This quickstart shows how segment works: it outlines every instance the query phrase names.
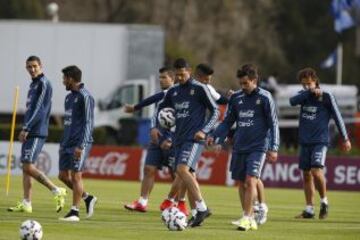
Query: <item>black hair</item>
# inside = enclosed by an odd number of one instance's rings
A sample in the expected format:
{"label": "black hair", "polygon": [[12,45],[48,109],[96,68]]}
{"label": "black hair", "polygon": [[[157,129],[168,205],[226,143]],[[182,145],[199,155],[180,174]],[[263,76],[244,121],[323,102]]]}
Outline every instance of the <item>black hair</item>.
{"label": "black hair", "polygon": [[174,74],[173,70],[169,67],[166,66],[159,69],[159,71],[160,75],[162,73],[166,73],[172,78],[174,78]]}
{"label": "black hair", "polygon": [[69,77],[74,79],[76,83],[77,82],[81,82],[82,72],[77,66],[73,65],[69,66],[68,66],[62,69],[62,73],[63,73],[65,77]]}
{"label": "black hair", "polygon": [[252,80],[254,79],[258,79],[259,75],[258,74],[258,70],[256,66],[252,64],[245,64],[238,70],[237,71],[237,75],[236,73],[237,78],[241,78],[246,76],[250,79]]}
{"label": "black hair", "polygon": [[207,64],[202,63],[196,66],[196,71],[203,75],[204,75],[208,76],[213,74],[214,72],[214,71],[211,66],[207,65]]}
{"label": "black hair", "polygon": [[189,68],[189,65],[187,61],[183,58],[180,58],[176,59],[173,65],[174,68],[177,69],[185,68]]}
{"label": "black hair", "polygon": [[28,57],[26,61],[26,62],[33,61],[37,61],[40,65],[41,63],[41,61],[39,57],[34,55],[32,55]]}

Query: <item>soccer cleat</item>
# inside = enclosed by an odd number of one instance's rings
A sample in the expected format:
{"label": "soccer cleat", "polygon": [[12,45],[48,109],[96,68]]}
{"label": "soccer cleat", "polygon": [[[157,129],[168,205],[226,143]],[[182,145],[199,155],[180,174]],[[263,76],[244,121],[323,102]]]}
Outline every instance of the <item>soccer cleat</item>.
{"label": "soccer cleat", "polygon": [[124,205],[125,209],[132,211],[145,212],[147,212],[147,206],[145,206],[141,205],[138,201],[134,201],[134,202],[130,204],[126,204]]}
{"label": "soccer cleat", "polygon": [[186,203],[185,201],[179,201],[177,205],[177,208],[183,213],[187,216],[189,215],[189,212],[187,208]]}
{"label": "soccer cleat", "polygon": [[258,212],[255,218],[257,224],[260,225],[264,224],[267,220],[267,218],[268,208],[266,207],[259,207],[259,208]]}
{"label": "soccer cleat", "polygon": [[250,223],[250,230],[257,230],[258,229],[258,225],[255,219],[253,218],[251,218]]}
{"label": "soccer cleat", "polygon": [[209,208],[208,208],[204,211],[200,211],[198,210],[193,222],[192,223],[190,226],[192,227],[196,227],[201,225],[204,220],[212,214]]}
{"label": "soccer cleat", "polygon": [[[246,217],[242,217],[242,218],[236,221],[235,221],[231,223],[235,225],[239,228],[236,228],[241,231],[246,231],[250,230],[252,226],[252,222],[251,222],[250,218]],[[255,220],[254,223],[256,224]],[[257,225],[256,228],[257,230]]]}
{"label": "soccer cleat", "polygon": [[59,193],[58,193],[54,196],[54,200],[56,204],[56,212],[60,212],[64,207],[65,203],[65,197],[67,194],[67,192],[65,188],[59,188]]}
{"label": "soccer cleat", "polygon": [[[195,219],[195,218],[193,215],[188,221],[188,226],[191,226],[193,223]],[[200,223],[199,227],[201,225]]]}
{"label": "soccer cleat", "polygon": [[97,202],[97,198],[94,196],[90,195],[84,200],[86,207],[86,211],[87,215],[86,218],[91,218],[94,213],[94,209],[95,205]]}
{"label": "soccer cleat", "polygon": [[80,220],[79,216],[79,212],[72,209],[71,209],[68,214],[66,214],[63,218],[59,218],[60,221],[75,222],[79,222]]}
{"label": "soccer cleat", "polygon": [[160,210],[163,211],[167,208],[173,207],[175,205],[174,202],[170,201],[172,200],[166,199],[161,203],[160,208]]}
{"label": "soccer cleat", "polygon": [[315,214],[314,213],[310,213],[305,210],[302,212],[302,213],[294,217],[297,218],[310,219],[314,218]]}
{"label": "soccer cleat", "polygon": [[329,205],[325,203],[321,203],[320,207],[319,218],[319,219],[323,219],[327,218],[329,209]]}
{"label": "soccer cleat", "polygon": [[19,212],[32,213],[32,206],[30,205],[26,205],[22,202],[18,202],[16,206],[14,207],[12,207],[8,208],[8,211],[13,212]]}

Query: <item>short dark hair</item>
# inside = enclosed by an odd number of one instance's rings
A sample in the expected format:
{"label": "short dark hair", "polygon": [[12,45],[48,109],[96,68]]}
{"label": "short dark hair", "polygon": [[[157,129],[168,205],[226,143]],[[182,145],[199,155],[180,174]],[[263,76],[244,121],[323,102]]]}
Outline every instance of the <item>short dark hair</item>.
{"label": "short dark hair", "polygon": [[69,77],[74,79],[77,82],[81,82],[82,72],[77,66],[73,65],[69,66],[68,66],[62,69],[62,73],[63,73],[65,77]]}
{"label": "short dark hair", "polygon": [[196,67],[196,70],[195,71],[203,75],[204,75],[208,76],[213,74],[214,72],[214,71],[211,66],[207,65],[208,64],[200,63],[202,64],[198,64]]}
{"label": "short dark hair", "polygon": [[188,68],[189,68],[189,65],[187,61],[183,58],[179,58],[175,60],[173,66],[175,69]]}
{"label": "short dark hair", "polygon": [[169,67],[166,66],[159,69],[159,71],[160,75],[162,73],[166,73],[172,78],[174,78],[174,74],[173,70]]}
{"label": "short dark hair", "polygon": [[252,80],[254,79],[258,79],[259,75],[258,74],[258,68],[253,64],[245,64],[238,70],[237,71],[237,77],[240,78],[247,76],[248,78]]}
{"label": "short dark hair", "polygon": [[302,69],[297,73],[297,77],[298,81],[301,81],[302,79],[306,79],[310,78],[314,80],[316,82],[316,86],[319,87],[320,80],[319,79],[316,72],[313,68],[309,67],[305,67],[307,68]]}
{"label": "short dark hair", "polygon": [[28,57],[26,61],[26,62],[33,61],[37,61],[40,65],[41,63],[41,61],[39,57],[34,55],[32,55]]}

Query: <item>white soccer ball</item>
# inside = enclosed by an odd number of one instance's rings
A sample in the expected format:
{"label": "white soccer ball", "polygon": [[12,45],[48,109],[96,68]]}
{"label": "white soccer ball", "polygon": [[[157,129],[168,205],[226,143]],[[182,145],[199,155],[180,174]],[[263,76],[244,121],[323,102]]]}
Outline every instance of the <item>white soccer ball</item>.
{"label": "white soccer ball", "polygon": [[42,227],[37,221],[33,220],[25,220],[21,225],[19,231],[21,240],[41,240],[43,235]]}
{"label": "white soccer ball", "polygon": [[185,214],[181,212],[178,208],[174,207],[173,207],[165,209],[162,213],[162,219],[164,222],[164,223],[170,231],[180,231],[184,230],[187,226],[187,219]]}
{"label": "white soccer ball", "polygon": [[160,126],[166,129],[169,129],[175,126],[175,110],[171,108],[162,108],[158,114],[158,119]]}

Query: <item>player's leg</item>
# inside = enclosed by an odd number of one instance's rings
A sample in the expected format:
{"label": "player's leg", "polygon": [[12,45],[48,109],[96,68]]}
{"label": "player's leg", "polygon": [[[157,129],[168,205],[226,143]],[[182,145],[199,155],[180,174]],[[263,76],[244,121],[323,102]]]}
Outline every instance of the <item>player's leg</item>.
{"label": "player's leg", "polygon": [[181,187],[182,182],[180,177],[175,172],[175,178],[172,183],[170,190],[167,197],[160,205],[160,210],[163,211],[167,208],[171,207],[175,205],[175,200]]}
{"label": "player's leg", "polygon": [[[258,213],[256,214],[253,215],[255,215],[255,219],[258,224],[264,224],[267,220],[268,207],[267,206],[265,202],[265,192],[264,185],[260,178],[259,178],[257,182],[257,187],[256,185],[257,192],[256,197],[257,195],[258,205]],[[255,209],[254,212],[255,213]]]}
{"label": "player's leg", "polygon": [[310,171],[311,167],[311,148],[308,146],[300,146],[299,167],[302,170],[303,174],[303,189],[305,197],[306,204],[305,209],[298,215],[294,217],[296,218],[313,218],[314,216],[314,196],[315,190],[313,178]]}
{"label": "player's leg", "polygon": [[313,177],[314,183],[316,188],[319,193],[320,197],[320,207],[319,218],[322,219],[326,218],[328,216],[328,212],[329,206],[327,197],[326,192],[326,180],[324,176],[324,172],[323,170],[325,163],[327,148],[327,146],[322,145],[318,145],[316,146],[315,146],[312,153],[311,168],[311,173]]}
{"label": "player's leg", "polygon": [[157,145],[151,144],[148,149],[147,154],[145,161],[145,165],[143,169],[143,178],[141,182],[140,196],[138,200],[136,200],[129,204],[125,204],[124,207],[125,209],[133,211],[146,212],[147,210],[148,199],[152,189],[154,185],[155,177],[156,172],[158,167],[161,166],[162,158],[162,152],[161,148]]}

